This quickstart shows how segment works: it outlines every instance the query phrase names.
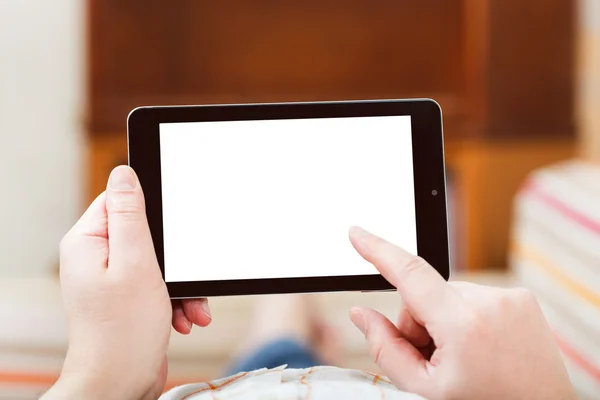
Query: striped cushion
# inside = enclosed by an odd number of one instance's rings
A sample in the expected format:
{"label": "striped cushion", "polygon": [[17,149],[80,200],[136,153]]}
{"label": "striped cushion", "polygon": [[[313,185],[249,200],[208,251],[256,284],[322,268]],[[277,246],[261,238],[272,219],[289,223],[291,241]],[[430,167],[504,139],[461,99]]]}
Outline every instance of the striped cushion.
{"label": "striped cushion", "polygon": [[533,172],[516,197],[510,263],[520,285],[530,288],[535,292],[550,323],[562,352],[573,383],[583,398],[596,398],[600,392],[600,167],[577,161],[570,161]]}

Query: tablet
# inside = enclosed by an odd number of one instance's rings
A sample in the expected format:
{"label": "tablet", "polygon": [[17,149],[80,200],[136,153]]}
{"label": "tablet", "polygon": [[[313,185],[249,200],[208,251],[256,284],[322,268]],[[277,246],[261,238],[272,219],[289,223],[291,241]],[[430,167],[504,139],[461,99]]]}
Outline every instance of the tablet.
{"label": "tablet", "polygon": [[138,175],[145,195],[147,216],[159,264],[171,298],[180,298],[260,294],[392,290],[392,286],[354,250],[348,238],[349,227],[357,225],[382,237],[427,260],[447,280],[449,276],[449,253],[441,108],[435,101],[427,99],[193,106],[143,107],[133,110],[128,117],[128,141],[129,163]]}

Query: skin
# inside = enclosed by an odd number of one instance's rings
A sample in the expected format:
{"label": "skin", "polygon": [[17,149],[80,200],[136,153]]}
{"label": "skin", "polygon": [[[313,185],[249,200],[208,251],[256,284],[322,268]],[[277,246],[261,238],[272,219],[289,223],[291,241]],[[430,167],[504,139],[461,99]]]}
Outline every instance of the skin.
{"label": "skin", "polygon": [[[531,399],[576,399],[560,355],[549,328],[533,295],[522,289],[497,289],[465,283],[448,283],[425,261],[359,228],[350,230],[350,240],[359,254],[374,265],[397,289],[401,299],[401,309],[396,325],[375,310],[357,306],[350,311],[350,318],[364,334],[374,360],[398,388],[432,399]],[[123,165],[112,172],[106,192],[98,197],[61,242],[61,277],[62,291],[69,322],[69,347],[60,378],[42,399],[157,399],[165,385],[167,370],[166,353],[172,326],[180,333],[188,334],[193,324],[206,327],[211,319],[206,299],[171,303],[158,266],[145,213],[143,193],[135,173]]]}
{"label": "skin", "polygon": [[379,366],[398,388],[432,399],[576,399],[560,354],[549,327],[535,298],[529,290],[492,288],[464,282],[447,283],[424,259],[408,253],[396,246],[359,228],[352,228],[350,234],[351,242],[360,255],[375,266],[384,277],[395,286],[402,300],[398,321],[394,324],[377,311],[362,307],[353,308],[350,313],[351,320],[363,332],[368,343],[371,355]]}
{"label": "skin", "polygon": [[128,167],[118,167],[112,172],[106,191],[99,196],[62,240],[60,250],[61,266],[60,273],[62,294],[69,322],[69,347],[60,378],[43,399],[157,399],[165,384],[167,372],[166,353],[172,325],[180,334],[190,333],[193,324],[206,327],[212,320],[206,299],[171,303],[158,266],[146,217],[143,193],[135,173]]}

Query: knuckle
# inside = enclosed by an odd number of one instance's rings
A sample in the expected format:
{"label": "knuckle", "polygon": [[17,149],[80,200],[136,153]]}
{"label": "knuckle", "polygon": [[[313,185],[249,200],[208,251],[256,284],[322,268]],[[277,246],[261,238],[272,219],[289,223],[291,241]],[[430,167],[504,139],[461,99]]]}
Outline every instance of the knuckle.
{"label": "knuckle", "polygon": [[371,351],[370,351],[373,361],[378,365],[380,365],[383,357],[384,351],[384,345],[380,342],[375,342],[371,347]]}
{"label": "knuckle", "polygon": [[509,312],[514,308],[515,304],[513,297],[510,291],[508,292],[500,292],[499,294],[495,294],[491,299],[491,303],[490,306],[500,315],[504,315],[504,313]]}
{"label": "knuckle", "polygon": [[520,287],[521,288],[515,288],[511,290],[511,296],[516,303],[520,306],[537,306],[538,302],[533,292],[529,289]]}
{"label": "knuckle", "polygon": [[113,202],[110,208],[111,214],[116,215],[122,218],[130,220],[137,220],[142,219],[145,215],[145,208],[143,204],[134,198],[124,198],[119,201]]}
{"label": "knuckle", "polygon": [[66,234],[61,240],[59,246],[59,252],[61,256],[62,257],[68,250],[70,246],[70,241],[69,234]]}
{"label": "knuckle", "polygon": [[59,246],[59,274],[61,281],[61,286],[67,285],[75,279],[78,274],[79,268],[73,268],[73,263],[77,262],[75,254],[78,248],[81,244],[81,236],[72,232],[68,232],[61,240]]}
{"label": "knuckle", "polygon": [[372,358],[377,365],[379,365],[382,359],[384,352],[384,341],[380,340],[377,334],[377,329],[373,330],[368,323],[365,329],[365,338],[369,344],[369,352]]}
{"label": "knuckle", "polygon": [[426,261],[420,256],[414,255],[409,258],[401,272],[404,276],[408,276],[413,275],[424,268],[428,265]]}
{"label": "knuckle", "polygon": [[75,234],[69,231],[61,240],[59,246],[59,250],[60,258],[64,258],[68,256],[79,244],[79,237]]}

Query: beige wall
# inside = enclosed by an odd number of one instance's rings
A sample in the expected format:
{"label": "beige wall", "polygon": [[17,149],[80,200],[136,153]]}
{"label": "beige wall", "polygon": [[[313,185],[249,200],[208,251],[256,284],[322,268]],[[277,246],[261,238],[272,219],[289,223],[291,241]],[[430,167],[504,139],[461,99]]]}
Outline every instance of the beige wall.
{"label": "beige wall", "polygon": [[61,237],[73,222],[80,210],[82,178],[82,121],[83,87],[82,82],[84,37],[82,28],[84,2],[80,0],[0,0],[0,265],[0,279],[4,276],[18,276],[39,274],[49,271],[57,259],[57,248]]}
{"label": "beige wall", "polygon": [[578,54],[579,62],[579,121],[582,137],[582,154],[587,158],[600,162],[600,0],[579,0],[580,6],[580,25]]}

